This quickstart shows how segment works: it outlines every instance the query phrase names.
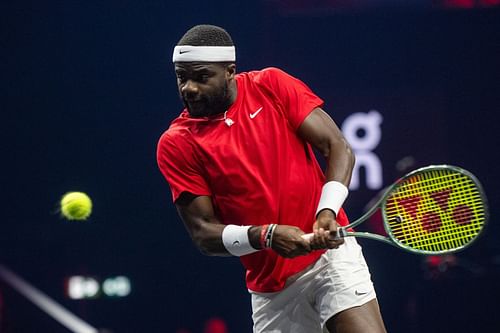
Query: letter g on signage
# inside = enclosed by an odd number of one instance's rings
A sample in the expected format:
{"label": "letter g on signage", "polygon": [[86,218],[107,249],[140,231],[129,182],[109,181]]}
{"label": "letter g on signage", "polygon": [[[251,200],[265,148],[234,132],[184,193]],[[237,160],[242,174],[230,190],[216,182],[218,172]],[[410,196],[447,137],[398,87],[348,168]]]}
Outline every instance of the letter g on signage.
{"label": "letter g on signage", "polygon": [[[372,150],[376,148],[380,142],[382,135],[380,125],[382,122],[382,116],[377,110],[372,110],[367,113],[362,113],[360,112],[351,114],[342,124],[342,131],[350,145],[355,150]],[[359,131],[363,131],[364,135],[360,136],[358,135]]]}
{"label": "letter g on signage", "polygon": [[379,190],[382,186],[382,165],[380,160],[376,154],[372,152],[379,144],[382,136],[381,125],[383,119],[381,114],[377,110],[372,110],[367,113],[354,113],[345,119],[342,125],[342,132],[351,146],[356,156],[356,163],[353,171],[350,188],[354,190],[360,188],[360,169],[363,168],[365,170],[367,187],[372,190]]}

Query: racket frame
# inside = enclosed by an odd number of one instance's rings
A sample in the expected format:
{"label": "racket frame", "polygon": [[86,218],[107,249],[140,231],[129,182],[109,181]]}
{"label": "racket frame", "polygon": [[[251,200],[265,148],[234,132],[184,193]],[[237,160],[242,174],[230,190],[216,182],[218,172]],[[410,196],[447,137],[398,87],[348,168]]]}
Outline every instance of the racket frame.
{"label": "racket frame", "polygon": [[[347,237],[351,236],[376,240],[383,242],[412,253],[423,255],[440,255],[458,252],[467,248],[473,244],[483,233],[489,219],[489,212],[487,199],[482,186],[478,179],[470,172],[462,168],[450,165],[442,164],[444,165],[431,165],[414,170],[400,178],[386,189],[384,193],[368,211],[355,221],[346,226],[339,227],[337,231],[336,237]],[[387,200],[394,190],[402,182],[409,178],[418,174],[435,170],[452,170],[470,178],[477,188],[483,203],[484,215],[484,220],[482,228],[472,240],[462,246],[455,249],[436,251],[414,249],[399,242],[393,234],[391,229],[388,224],[388,219],[385,208]],[[386,236],[365,232],[348,231],[347,229],[356,227],[369,218],[377,209],[381,209],[384,229],[389,236]]]}

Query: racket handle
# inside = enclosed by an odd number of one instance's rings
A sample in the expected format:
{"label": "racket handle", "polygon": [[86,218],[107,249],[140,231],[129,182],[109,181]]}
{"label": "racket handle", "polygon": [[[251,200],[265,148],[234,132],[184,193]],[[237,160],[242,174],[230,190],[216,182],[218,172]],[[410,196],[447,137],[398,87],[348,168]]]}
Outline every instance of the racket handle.
{"label": "racket handle", "polygon": [[[347,234],[345,229],[343,228],[338,228],[335,235],[334,239],[337,239],[345,237]],[[309,241],[314,237],[314,233],[310,233],[302,235],[302,239],[303,238],[308,241]]]}
{"label": "racket handle", "polygon": [[303,234],[301,237],[306,240],[309,241],[313,238],[314,234],[313,233],[309,233],[307,234]]}

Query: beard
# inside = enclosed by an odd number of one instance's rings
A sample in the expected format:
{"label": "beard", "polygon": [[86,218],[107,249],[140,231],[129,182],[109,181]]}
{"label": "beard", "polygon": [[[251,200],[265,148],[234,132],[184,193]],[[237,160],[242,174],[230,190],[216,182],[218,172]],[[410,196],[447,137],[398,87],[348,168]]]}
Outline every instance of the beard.
{"label": "beard", "polygon": [[188,98],[184,95],[181,95],[181,98],[190,115],[194,117],[202,117],[214,115],[222,113],[226,111],[229,106],[229,90],[228,83],[224,82],[222,88],[215,93],[210,95],[202,95],[197,98]]}

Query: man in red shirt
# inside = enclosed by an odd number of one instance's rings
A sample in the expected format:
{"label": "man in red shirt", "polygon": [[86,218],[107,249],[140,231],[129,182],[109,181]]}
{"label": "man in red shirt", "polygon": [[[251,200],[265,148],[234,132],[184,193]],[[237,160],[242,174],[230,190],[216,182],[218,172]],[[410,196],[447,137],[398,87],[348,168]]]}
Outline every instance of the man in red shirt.
{"label": "man in red shirt", "polygon": [[[236,74],[234,45],[228,33],[223,28],[200,24],[187,31],[174,49],[173,57],[179,92],[185,108],[159,140],[157,152],[158,165],[169,184],[179,214],[196,246],[206,255],[239,256],[247,271],[246,282],[252,297],[254,332],[320,332],[327,329],[331,332],[385,332],[370,274],[355,238],[343,240],[334,237],[338,225],[348,225],[348,220],[341,206],[347,196],[354,158],[347,142],[334,122],[322,109],[323,102],[304,83],[276,68]],[[314,155],[313,146],[325,156],[328,166],[324,174]],[[302,236],[306,233],[314,233],[311,239]]]}

